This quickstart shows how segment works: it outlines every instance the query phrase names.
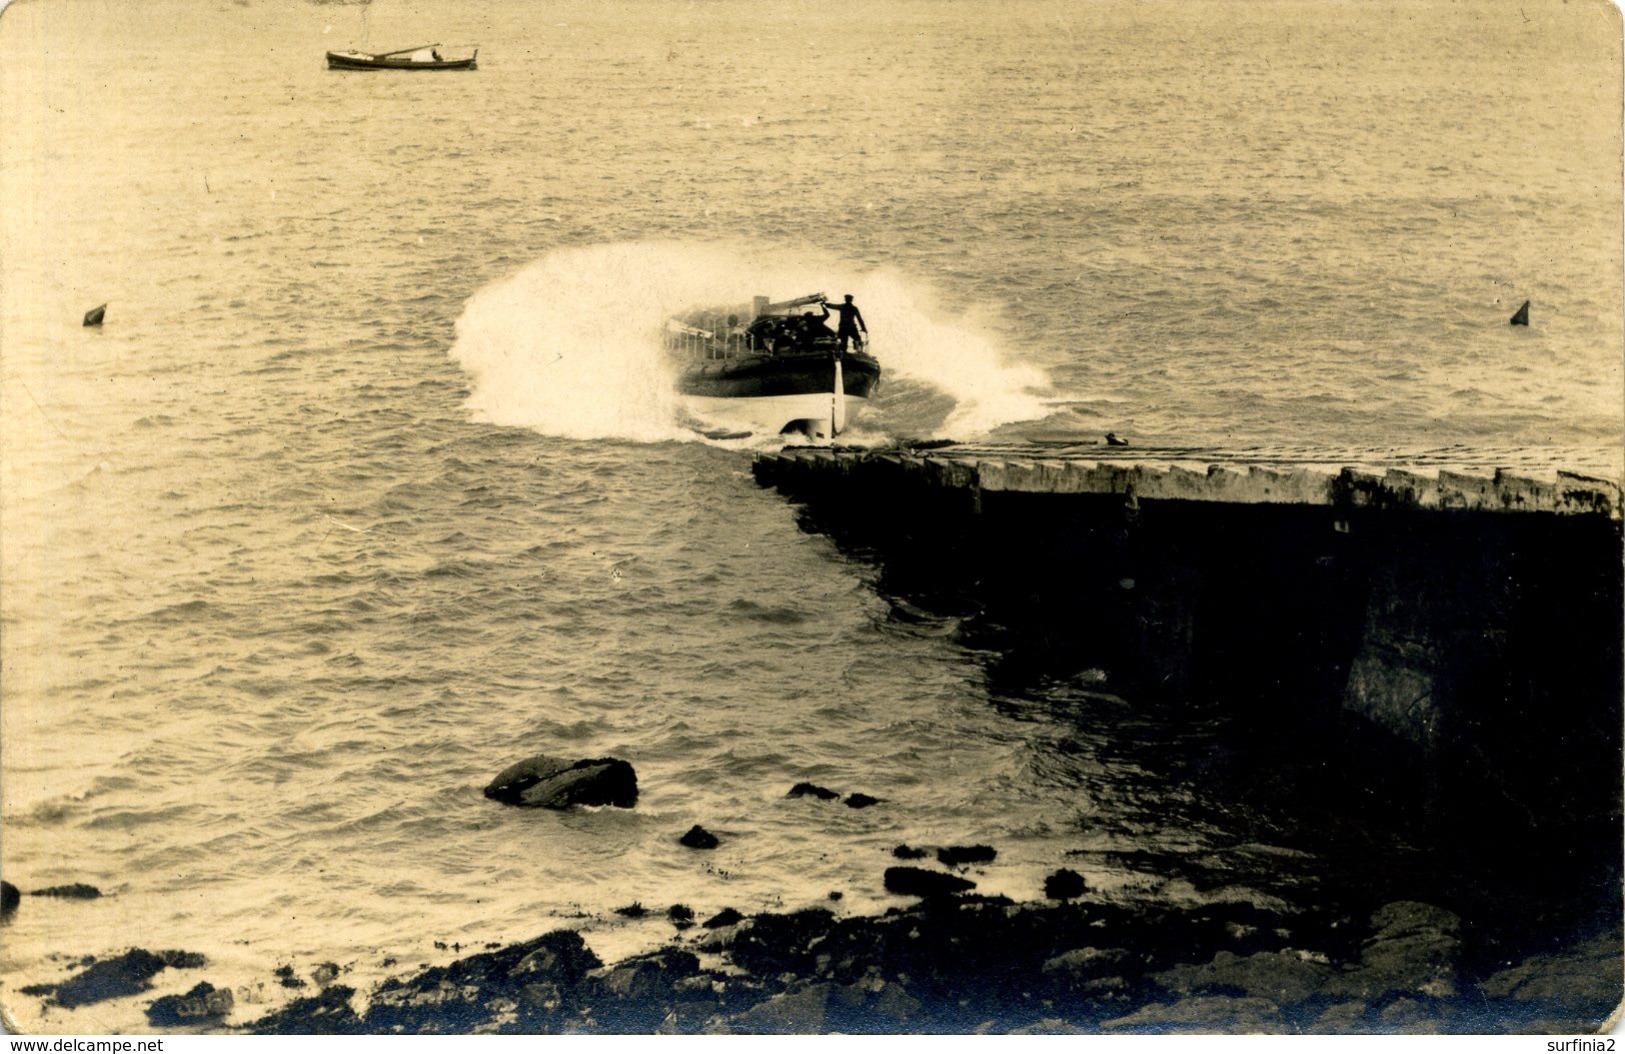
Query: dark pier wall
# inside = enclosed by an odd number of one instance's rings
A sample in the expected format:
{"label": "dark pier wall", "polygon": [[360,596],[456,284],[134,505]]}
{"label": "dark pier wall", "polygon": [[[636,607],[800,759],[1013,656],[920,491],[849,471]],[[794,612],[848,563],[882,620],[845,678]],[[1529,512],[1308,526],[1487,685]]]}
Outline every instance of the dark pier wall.
{"label": "dark pier wall", "polygon": [[1094,666],[1137,695],[1226,707],[1290,750],[1339,756],[1355,748],[1423,813],[1448,821],[1475,814],[1526,842],[1617,844],[1620,821],[1622,580],[1621,524],[1609,514],[1425,507],[1363,502],[1356,488],[1332,489],[1326,502],[1163,500],[1126,493],[1056,493],[979,488],[974,466],[942,462],[923,472],[905,460],[826,453],[759,458],[757,479],[804,503],[811,526],[880,558],[883,587],[950,608],[977,611],[965,633],[998,652],[1009,676],[1054,676]]}

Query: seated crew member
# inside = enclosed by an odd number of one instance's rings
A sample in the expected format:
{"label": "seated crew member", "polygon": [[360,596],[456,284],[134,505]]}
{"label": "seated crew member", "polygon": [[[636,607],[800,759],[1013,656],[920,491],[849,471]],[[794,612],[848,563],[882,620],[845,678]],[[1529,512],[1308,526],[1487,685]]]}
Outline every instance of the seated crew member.
{"label": "seated crew member", "polygon": [[810,311],[804,312],[798,321],[801,331],[801,339],[803,346],[810,349],[816,346],[817,341],[821,337],[829,335],[829,331],[824,322],[831,316],[827,304],[821,304],[822,316],[815,315]]}

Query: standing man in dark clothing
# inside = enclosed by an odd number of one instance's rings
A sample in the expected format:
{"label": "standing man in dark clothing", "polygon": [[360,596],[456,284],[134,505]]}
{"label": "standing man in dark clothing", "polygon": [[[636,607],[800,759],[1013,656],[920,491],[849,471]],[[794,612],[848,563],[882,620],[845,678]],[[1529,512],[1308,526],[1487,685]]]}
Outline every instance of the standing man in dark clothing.
{"label": "standing man in dark clothing", "polygon": [[845,353],[849,340],[853,343],[855,350],[862,352],[865,340],[859,334],[860,329],[865,337],[868,330],[859,310],[853,302],[853,295],[846,294],[843,303],[834,308],[840,315],[837,334],[840,344],[840,350]]}

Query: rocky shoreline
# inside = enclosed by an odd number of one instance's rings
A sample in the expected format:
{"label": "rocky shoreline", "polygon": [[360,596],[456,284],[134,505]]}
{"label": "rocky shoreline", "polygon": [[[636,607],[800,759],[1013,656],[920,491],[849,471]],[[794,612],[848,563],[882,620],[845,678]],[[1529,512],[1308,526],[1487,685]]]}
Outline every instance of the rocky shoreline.
{"label": "rocky shoreline", "polygon": [[824,908],[744,917],[725,912],[664,947],[605,966],[575,931],[563,930],[381,984],[363,1000],[348,986],[332,985],[246,1026],[255,1033],[1108,1033],[1571,1033],[1604,1029],[1621,998],[1621,935],[1601,934],[1493,971],[1473,971],[1460,918],[1435,906],[1405,900],[1381,905],[1365,917],[1290,918],[1243,903],[1184,909],[1080,901],[1024,903],[969,894],[933,897],[879,916],[842,918]]}
{"label": "rocky shoreline", "polygon": [[[151,1000],[145,1014],[152,1029],[255,1034],[729,1033],[1072,1033],[1131,1034],[1588,1033],[1607,1028],[1621,998],[1621,933],[1591,933],[1515,963],[1475,966],[1472,935],[1451,911],[1411,900],[1386,903],[1363,915],[1289,916],[1241,902],[1194,908],[1123,904],[1090,899],[1020,903],[968,893],[931,896],[881,915],[842,917],[823,907],[747,916],[728,908],[698,924],[671,911],[678,933],[664,946],[605,965],[575,930],[564,929],[387,980],[365,993],[342,983],[339,967],[321,963],[308,978],[318,990],[248,1023],[226,1022],[234,1007],[232,991],[201,980],[185,993]],[[168,968],[206,975],[208,963],[196,952],[131,950],[115,957],[79,961],[82,971],[58,983],[19,990],[66,1008],[149,991],[153,975]],[[303,989],[306,983],[285,966],[275,973],[285,987]]]}

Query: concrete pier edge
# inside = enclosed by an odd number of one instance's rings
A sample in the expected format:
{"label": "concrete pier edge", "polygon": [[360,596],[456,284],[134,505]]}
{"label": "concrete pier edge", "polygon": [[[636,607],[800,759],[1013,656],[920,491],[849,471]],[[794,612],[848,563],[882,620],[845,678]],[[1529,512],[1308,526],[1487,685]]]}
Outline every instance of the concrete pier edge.
{"label": "concrete pier edge", "polygon": [[1473,452],[1458,447],[1405,451],[1252,448],[1232,450],[1167,447],[1123,451],[1090,446],[957,445],[943,449],[790,447],[755,457],[754,474],[764,484],[775,485],[790,475],[848,476],[855,471],[891,472],[937,487],[963,490],[974,501],[979,493],[1116,494],[1147,500],[1409,509],[1474,510],[1604,516],[1617,522],[1622,516],[1620,452],[1601,448],[1498,448]]}

